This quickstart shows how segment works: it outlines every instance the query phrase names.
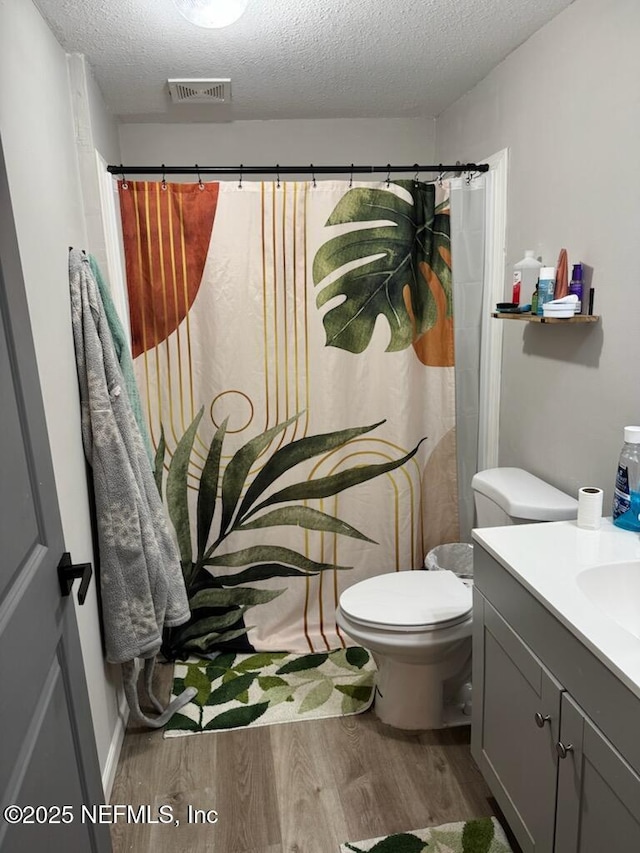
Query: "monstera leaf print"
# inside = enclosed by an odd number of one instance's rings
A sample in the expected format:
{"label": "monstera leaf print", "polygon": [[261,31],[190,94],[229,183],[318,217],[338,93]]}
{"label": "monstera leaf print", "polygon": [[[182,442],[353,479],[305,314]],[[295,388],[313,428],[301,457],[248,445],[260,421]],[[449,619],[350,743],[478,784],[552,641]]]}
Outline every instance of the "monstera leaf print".
{"label": "monstera leaf print", "polygon": [[[193,551],[189,502],[188,468],[193,446],[203,413],[202,408],[178,443],[169,466],[166,487],[167,509],[176,532],[192,615],[188,624],[167,631],[162,650],[167,659],[185,658],[190,654],[206,655],[220,649],[252,650],[247,637],[245,615],[251,608],[269,603],[283,593],[285,589],[262,589],[251,584],[275,578],[307,578],[328,570],[343,570],[351,567],[316,561],[293,549],[271,544],[253,545],[230,550],[221,546],[233,535],[235,541],[250,531],[289,525],[346,536],[372,542],[368,536],[336,517],[297,502],[327,497],[396,469],[413,457],[421,443],[399,459],[384,463],[355,466],[329,476],[305,479],[279,486],[278,481],[302,463],[341,447],[356,438],[375,429],[384,422],[306,437],[284,444],[269,456],[260,470],[251,478],[251,470],[276,437],[301,415],[295,416],[254,437],[234,453],[222,473],[221,466],[226,429],[226,420],[217,430],[210,444],[199,482],[195,523],[196,547]],[[162,494],[165,445],[161,440],[156,457],[156,482]]]}
{"label": "monstera leaf print", "polygon": [[327,344],[355,353],[362,353],[369,345],[378,316],[384,316],[391,334],[386,351],[400,351],[412,344],[421,361],[432,366],[448,366],[453,364],[453,341],[449,201],[436,206],[434,185],[408,181],[395,181],[387,188],[353,188],[342,197],[327,221],[326,226],[354,225],[349,231],[343,229],[320,247],[313,260],[313,280],[318,288],[317,305],[320,309],[331,303],[323,318]]}

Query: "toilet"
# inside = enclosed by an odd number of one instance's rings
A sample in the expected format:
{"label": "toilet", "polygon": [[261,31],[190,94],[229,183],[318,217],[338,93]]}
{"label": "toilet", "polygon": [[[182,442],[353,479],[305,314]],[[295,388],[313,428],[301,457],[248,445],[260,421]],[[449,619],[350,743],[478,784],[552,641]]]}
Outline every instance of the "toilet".
{"label": "toilet", "polygon": [[[430,729],[470,723],[471,701],[470,693],[471,665],[472,595],[469,583],[465,583],[451,571],[401,571],[382,574],[354,584],[341,594],[336,614],[337,625],[351,640],[371,651],[378,667],[374,710],[381,721],[396,728],[408,730]],[[477,527],[576,519],[577,500],[520,468],[493,468],[478,473],[472,478]]]}

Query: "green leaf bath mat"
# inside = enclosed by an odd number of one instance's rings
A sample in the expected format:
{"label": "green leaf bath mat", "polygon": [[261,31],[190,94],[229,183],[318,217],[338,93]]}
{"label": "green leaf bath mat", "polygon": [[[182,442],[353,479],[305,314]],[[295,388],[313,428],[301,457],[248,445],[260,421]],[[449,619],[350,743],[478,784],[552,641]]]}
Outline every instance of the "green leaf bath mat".
{"label": "green leaf bath mat", "polygon": [[359,646],[327,652],[296,654],[268,652],[247,654],[223,653],[212,660],[190,658],[184,662],[176,662],[174,671],[173,694],[178,696],[187,686],[195,687],[198,691],[193,700],[174,715],[165,728],[165,737],[171,737],[206,732],[363,713],[371,706],[374,696],[375,665],[369,652]]}
{"label": "green leaf bath mat", "polygon": [[500,824],[495,818],[483,818],[464,822],[459,822],[357,842],[348,842],[340,846],[340,853],[513,853]]}

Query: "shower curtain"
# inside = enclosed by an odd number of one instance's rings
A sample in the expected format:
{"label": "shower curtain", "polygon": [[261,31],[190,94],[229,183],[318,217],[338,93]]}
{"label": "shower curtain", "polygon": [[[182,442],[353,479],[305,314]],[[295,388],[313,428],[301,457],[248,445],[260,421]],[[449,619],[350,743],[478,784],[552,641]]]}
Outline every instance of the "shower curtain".
{"label": "shower curtain", "polygon": [[220,649],[315,652],[346,645],[333,619],[340,592],[357,581],[385,572],[420,568],[429,548],[458,538],[449,185],[409,180],[378,183],[323,182],[197,183],[119,182],[134,363],[156,456],[156,480],[175,528],[192,611],[191,621],[165,637],[166,656],[209,655]]}
{"label": "shower curtain", "polygon": [[479,466],[480,401],[482,392],[481,369],[481,343],[483,335],[483,324],[493,306],[485,291],[485,207],[487,202],[485,175],[469,181],[463,178],[450,180],[451,222],[451,243],[453,260],[453,277],[456,406],[456,429],[460,541],[472,542],[471,533],[476,518],[471,481]]}

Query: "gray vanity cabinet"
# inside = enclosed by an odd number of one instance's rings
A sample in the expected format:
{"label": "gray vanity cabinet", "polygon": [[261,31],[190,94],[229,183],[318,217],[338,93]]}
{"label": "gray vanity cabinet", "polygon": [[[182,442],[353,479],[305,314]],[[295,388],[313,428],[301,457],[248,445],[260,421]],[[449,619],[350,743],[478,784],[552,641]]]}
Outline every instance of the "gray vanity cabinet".
{"label": "gray vanity cabinet", "polygon": [[517,838],[524,853],[553,850],[557,768],[556,743],[559,737],[561,687],[536,657],[482,595],[474,589],[473,705],[472,748],[473,755]]}
{"label": "gray vanity cabinet", "polygon": [[487,552],[476,544],[474,556],[474,594],[472,754],[524,853],[627,853],[640,851],[640,700],[614,677],[604,665]]}
{"label": "gray vanity cabinet", "polygon": [[589,720],[567,693],[563,693],[561,713],[561,744],[571,747],[565,759],[559,761],[558,802],[555,849],[556,853],[606,853],[620,851],[640,851],[640,778]]}

